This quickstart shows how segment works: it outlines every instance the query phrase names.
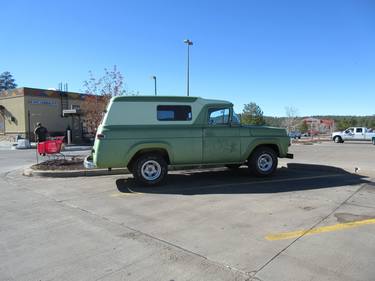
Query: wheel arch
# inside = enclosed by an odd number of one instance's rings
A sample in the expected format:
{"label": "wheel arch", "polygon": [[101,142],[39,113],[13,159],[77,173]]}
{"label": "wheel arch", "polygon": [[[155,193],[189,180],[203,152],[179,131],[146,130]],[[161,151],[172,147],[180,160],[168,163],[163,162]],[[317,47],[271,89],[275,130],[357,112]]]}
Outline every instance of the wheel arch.
{"label": "wheel arch", "polygon": [[340,135],[334,135],[332,138],[332,139],[334,142],[337,137],[340,141],[338,142],[343,142],[344,140],[342,136]]}
{"label": "wheel arch", "polygon": [[272,144],[273,143],[269,144],[260,144],[255,147],[254,148],[248,156],[248,160],[256,150],[262,147],[265,147],[270,148],[276,152],[277,157],[281,156],[280,155],[280,151],[279,148],[277,144]]}
{"label": "wheel arch", "polygon": [[161,155],[167,163],[168,165],[171,164],[172,158],[172,156],[168,145],[166,144],[144,144],[136,146],[132,149],[131,149],[125,162],[127,163],[126,165],[131,171],[131,168],[137,159],[141,156],[145,154],[152,153]]}
{"label": "wheel arch", "polygon": [[248,148],[244,156],[245,156],[246,160],[248,160],[254,152],[257,149],[261,147],[267,147],[273,149],[276,153],[277,157],[280,157],[282,152],[282,151],[280,148],[280,146],[277,140],[259,140],[259,141],[252,143]]}

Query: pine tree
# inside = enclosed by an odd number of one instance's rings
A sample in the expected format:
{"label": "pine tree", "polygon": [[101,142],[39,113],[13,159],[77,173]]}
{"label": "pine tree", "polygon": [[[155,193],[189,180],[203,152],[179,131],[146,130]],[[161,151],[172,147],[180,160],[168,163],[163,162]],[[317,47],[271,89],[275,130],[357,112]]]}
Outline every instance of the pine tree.
{"label": "pine tree", "polygon": [[252,102],[248,104],[243,105],[245,106],[244,107],[241,120],[243,124],[254,125],[264,125],[265,121],[263,116],[263,112],[259,106],[256,103]]}
{"label": "pine tree", "polygon": [[17,85],[10,72],[7,71],[0,74],[0,91],[11,89],[13,89],[17,87]]}
{"label": "pine tree", "polygon": [[302,121],[302,122],[299,127],[300,132],[304,133],[308,131],[309,129],[307,124],[306,121]]}

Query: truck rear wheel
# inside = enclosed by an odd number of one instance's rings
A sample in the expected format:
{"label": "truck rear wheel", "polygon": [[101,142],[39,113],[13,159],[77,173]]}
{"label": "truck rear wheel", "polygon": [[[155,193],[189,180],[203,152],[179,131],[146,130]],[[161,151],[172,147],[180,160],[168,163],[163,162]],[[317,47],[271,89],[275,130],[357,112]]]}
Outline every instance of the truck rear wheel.
{"label": "truck rear wheel", "polygon": [[260,147],[255,149],[255,150],[251,155],[248,162],[248,166],[250,170],[250,172],[254,174],[256,176],[261,177],[268,176],[274,173],[276,170],[278,163],[277,153],[271,148],[267,147],[263,146],[265,147]]}
{"label": "truck rear wheel", "polygon": [[168,172],[168,166],[164,158],[157,154],[144,154],[139,157],[135,162],[135,164],[132,169],[133,175],[137,183],[152,186],[158,185],[162,183],[165,179]]}

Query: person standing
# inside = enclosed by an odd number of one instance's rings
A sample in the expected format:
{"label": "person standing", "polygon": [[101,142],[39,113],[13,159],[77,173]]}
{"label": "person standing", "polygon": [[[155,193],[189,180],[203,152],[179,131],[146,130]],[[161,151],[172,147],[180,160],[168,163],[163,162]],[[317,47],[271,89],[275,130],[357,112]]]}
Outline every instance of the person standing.
{"label": "person standing", "polygon": [[39,122],[38,121],[37,126],[34,131],[35,136],[35,140],[39,143],[39,142],[43,142],[46,141],[47,136],[48,132],[46,128],[42,126],[43,125]]}

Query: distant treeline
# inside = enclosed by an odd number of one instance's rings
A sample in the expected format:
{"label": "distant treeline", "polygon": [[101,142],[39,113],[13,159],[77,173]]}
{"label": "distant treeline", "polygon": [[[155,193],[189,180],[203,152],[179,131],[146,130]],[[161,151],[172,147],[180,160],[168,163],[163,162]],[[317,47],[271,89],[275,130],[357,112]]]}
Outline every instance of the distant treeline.
{"label": "distant treeline", "polygon": [[[353,127],[357,126],[360,127],[375,128],[375,115],[369,116],[336,116],[326,115],[324,116],[312,116],[313,118],[324,119],[333,119],[335,122],[335,128],[338,130],[343,130],[349,127]],[[266,125],[270,126],[283,127],[286,122],[287,117],[274,117],[264,116],[264,118]],[[303,117],[296,117],[296,123],[302,123]]]}

